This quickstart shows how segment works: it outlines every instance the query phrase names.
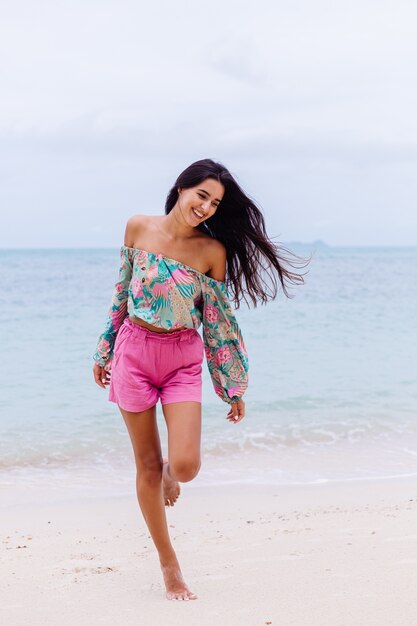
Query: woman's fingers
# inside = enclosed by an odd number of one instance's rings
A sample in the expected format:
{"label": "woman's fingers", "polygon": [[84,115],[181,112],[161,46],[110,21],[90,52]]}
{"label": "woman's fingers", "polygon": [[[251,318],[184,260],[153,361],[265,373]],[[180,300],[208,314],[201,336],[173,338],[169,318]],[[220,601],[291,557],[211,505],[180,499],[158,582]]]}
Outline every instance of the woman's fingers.
{"label": "woman's fingers", "polygon": [[110,372],[109,372],[103,368],[102,369],[102,380],[106,386],[109,384],[110,380]]}
{"label": "woman's fingers", "polygon": [[104,384],[102,382],[102,375],[101,370],[103,369],[99,366],[97,366],[95,365],[93,369],[94,377],[95,381],[100,387],[105,388]]}
{"label": "woman's fingers", "polygon": [[242,420],[245,416],[245,403],[241,398],[240,400],[230,405],[230,409],[227,415],[227,420],[233,423],[237,423]]}
{"label": "woman's fingers", "polygon": [[106,385],[110,384],[109,383],[109,376],[105,369],[101,366],[97,364],[95,364],[93,368],[93,372],[95,381],[98,385],[104,389],[106,389]]}

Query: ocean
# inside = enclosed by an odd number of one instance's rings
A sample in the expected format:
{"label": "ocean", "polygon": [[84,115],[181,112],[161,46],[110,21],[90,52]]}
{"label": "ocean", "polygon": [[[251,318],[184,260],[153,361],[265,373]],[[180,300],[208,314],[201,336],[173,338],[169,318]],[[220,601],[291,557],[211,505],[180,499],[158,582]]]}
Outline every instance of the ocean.
{"label": "ocean", "polygon": [[[377,479],[417,474],[417,248],[344,248],[317,246],[309,266],[304,285],[292,288],[293,299],[279,295],[275,301],[249,310],[244,303],[235,311],[249,353],[250,385],[246,395],[246,417],[240,424],[230,424],[226,419],[228,408],[215,394],[204,364],[202,468],[194,484],[250,483],[284,485]],[[117,406],[107,400],[108,393],[94,383],[92,369],[96,342],[103,329],[119,265],[119,249],[0,250],[0,318],[2,334],[0,415],[0,486],[54,485],[59,492],[66,484],[92,492],[104,486],[115,493],[131,492],[134,479],[134,464],[130,441]],[[158,421],[163,447],[166,451],[166,429],[159,404]],[[308,245],[294,250],[306,256],[310,251]]]}

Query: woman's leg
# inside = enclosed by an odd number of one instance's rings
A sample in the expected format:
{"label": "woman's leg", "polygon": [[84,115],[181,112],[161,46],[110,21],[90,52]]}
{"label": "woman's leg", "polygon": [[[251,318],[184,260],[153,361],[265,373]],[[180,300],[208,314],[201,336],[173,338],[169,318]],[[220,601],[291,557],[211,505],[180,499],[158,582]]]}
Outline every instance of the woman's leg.
{"label": "woman's leg", "polygon": [[139,504],[153,540],[158,551],[159,557],[169,599],[188,600],[197,597],[189,590],[182,577],[177,558],[169,537],[162,488],[162,462],[160,440],[156,420],[156,411],[155,407],[139,413],[128,412],[119,407],[127,427],[133,448],[137,471],[136,487]]}
{"label": "woman's leg", "polygon": [[179,402],[162,405],[163,411],[167,426],[168,432],[168,464],[164,464],[164,471],[175,481],[186,482],[190,481],[197,475],[200,468],[201,462],[200,450],[201,446],[201,404],[198,402]]}
{"label": "woman's leg", "polygon": [[[163,466],[163,477],[165,496],[169,495],[170,491],[176,493],[175,501],[179,493],[179,486],[177,481],[187,482],[193,479],[198,473],[200,466],[201,422],[201,403],[188,401],[166,404],[162,406],[168,432],[168,461]],[[163,570],[165,581],[183,579],[178,561],[174,561],[164,563]]]}

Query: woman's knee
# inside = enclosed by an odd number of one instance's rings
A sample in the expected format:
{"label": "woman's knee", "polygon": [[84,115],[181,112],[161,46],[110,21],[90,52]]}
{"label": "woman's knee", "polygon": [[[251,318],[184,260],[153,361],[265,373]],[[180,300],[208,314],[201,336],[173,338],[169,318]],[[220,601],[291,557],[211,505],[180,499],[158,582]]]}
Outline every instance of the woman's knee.
{"label": "woman's knee", "polygon": [[182,459],[175,459],[169,462],[169,472],[172,477],[176,480],[182,482],[186,482],[190,481],[197,476],[200,468],[201,464],[200,458],[184,458]]}
{"label": "woman's knee", "polygon": [[145,458],[136,458],[137,474],[139,481],[143,481],[150,485],[157,485],[161,483],[162,477],[162,458],[154,457],[147,457]]}

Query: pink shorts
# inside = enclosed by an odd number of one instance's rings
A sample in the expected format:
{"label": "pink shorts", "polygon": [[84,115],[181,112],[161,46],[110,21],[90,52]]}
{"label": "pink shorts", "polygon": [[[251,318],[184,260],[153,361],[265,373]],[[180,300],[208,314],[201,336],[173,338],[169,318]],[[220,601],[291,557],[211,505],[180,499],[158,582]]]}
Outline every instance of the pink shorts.
{"label": "pink shorts", "polygon": [[116,338],[110,378],[109,401],[117,403],[122,409],[131,412],[141,412],[154,406],[160,397],[162,405],[176,402],[193,401],[202,403],[202,364],[204,353],[204,346],[202,338],[196,329],[187,329],[166,333],[153,332],[134,323],[126,316]]}

